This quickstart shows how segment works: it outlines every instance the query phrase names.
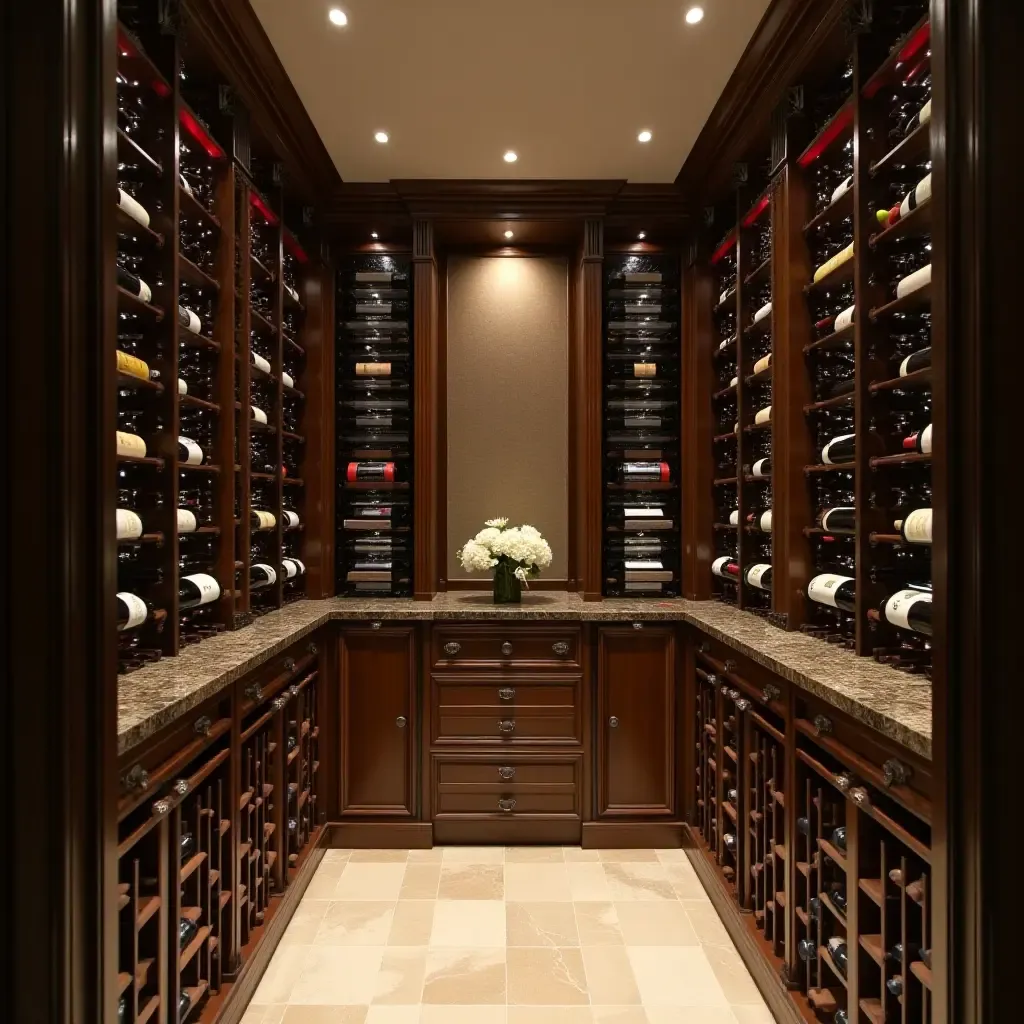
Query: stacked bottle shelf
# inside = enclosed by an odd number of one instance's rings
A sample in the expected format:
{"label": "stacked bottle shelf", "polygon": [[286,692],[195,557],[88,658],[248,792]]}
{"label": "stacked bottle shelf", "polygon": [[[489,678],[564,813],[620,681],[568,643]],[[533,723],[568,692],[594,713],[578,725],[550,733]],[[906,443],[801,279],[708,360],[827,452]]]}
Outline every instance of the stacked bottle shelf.
{"label": "stacked bottle shelf", "polygon": [[319,760],[319,728],[317,710],[317,683],[318,673],[314,670],[295,686],[285,726],[286,757],[285,764],[285,776],[287,791],[287,868],[293,874],[302,851],[307,845],[316,827]]}
{"label": "stacked bottle shelf", "polygon": [[680,343],[679,266],[677,258],[661,255],[608,256],[605,261],[604,354],[605,425],[604,592],[606,596],[678,596],[680,585]]}
{"label": "stacked bottle shelf", "polygon": [[383,255],[352,258],[339,274],[337,382],[338,521],[337,564],[338,592],[352,596],[412,596],[412,482],[413,478],[412,419],[414,340],[411,328],[411,277],[409,260]]}

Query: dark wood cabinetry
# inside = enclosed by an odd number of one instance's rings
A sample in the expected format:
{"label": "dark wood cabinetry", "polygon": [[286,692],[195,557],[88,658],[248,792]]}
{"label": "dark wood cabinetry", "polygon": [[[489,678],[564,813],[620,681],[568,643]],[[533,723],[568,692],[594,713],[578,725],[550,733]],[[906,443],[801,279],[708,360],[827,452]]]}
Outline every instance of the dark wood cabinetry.
{"label": "dark wood cabinetry", "polygon": [[415,812],[414,759],[417,713],[415,626],[375,626],[343,629],[340,641],[339,674],[341,701],[340,744],[340,813],[342,817],[369,817],[410,818]]}
{"label": "dark wood cabinetry", "polygon": [[676,814],[676,696],[677,650],[676,633],[672,627],[656,627],[641,624],[600,628],[598,636],[597,705],[597,808],[599,817],[666,818]]}

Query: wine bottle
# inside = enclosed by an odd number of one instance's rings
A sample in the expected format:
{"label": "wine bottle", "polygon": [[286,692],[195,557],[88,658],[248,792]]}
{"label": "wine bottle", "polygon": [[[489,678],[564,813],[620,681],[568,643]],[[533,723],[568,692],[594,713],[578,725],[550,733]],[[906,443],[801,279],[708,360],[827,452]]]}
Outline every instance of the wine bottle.
{"label": "wine bottle", "polygon": [[148,212],[135,198],[130,195],[122,188],[118,187],[118,194],[117,205],[131,218],[143,226],[148,228],[150,223],[150,217]]}
{"label": "wine bottle", "polygon": [[810,832],[810,826],[809,817],[802,816],[797,818],[797,829],[803,836],[808,836]]}
{"label": "wine bottle", "polygon": [[838,887],[829,892],[829,897],[832,903],[839,912],[844,916],[847,914],[847,899],[845,887]]}
{"label": "wine bottle", "polygon": [[257,352],[251,349],[251,357],[253,365],[257,367],[260,370],[267,374],[271,374],[271,365],[269,361]]}
{"label": "wine bottle", "polygon": [[752,371],[752,376],[766,371],[771,365],[771,352],[769,354],[760,358],[753,364]]}
{"label": "wine bottle", "polygon": [[926,347],[915,352],[904,358],[900,364],[899,371],[899,377],[905,377],[917,371],[931,366],[931,347]]}
{"label": "wine bottle", "polygon": [[712,561],[712,571],[714,575],[727,579],[735,580],[739,575],[740,567],[731,556],[722,556]]}
{"label": "wine bottle", "polygon": [[346,479],[351,482],[360,481],[395,481],[395,462],[350,462],[347,467],[346,474]]}
{"label": "wine bottle", "polygon": [[735,854],[737,847],[737,840],[735,834],[729,833],[725,833],[723,836],[723,844],[727,850]]}
{"label": "wine bottle", "polygon": [[904,519],[896,520],[894,524],[905,543],[917,545],[932,545],[932,508],[920,508],[909,512]]}
{"label": "wine bottle", "polygon": [[817,957],[817,947],[813,941],[809,939],[803,939],[799,941],[797,949],[800,959],[807,963]]}
{"label": "wine bottle", "polygon": [[205,573],[195,573],[181,577],[179,584],[179,610],[186,610],[215,602],[221,597],[221,587],[214,577]]}
{"label": "wine bottle", "polygon": [[895,975],[886,980],[886,987],[891,994],[895,997],[899,997],[903,991],[903,986],[902,977],[899,975]]}
{"label": "wine bottle", "polygon": [[850,433],[835,436],[822,448],[821,456],[823,464],[836,465],[853,461],[855,454],[856,433]]}
{"label": "wine bottle", "polygon": [[734,789],[730,789],[727,794],[727,798],[733,805],[737,805],[739,801],[739,795],[738,790]]}
{"label": "wine bottle", "polygon": [[183,949],[194,939],[198,932],[198,927],[197,923],[188,918],[182,917],[179,923],[179,938],[180,948]]}
{"label": "wine bottle", "polygon": [[758,563],[750,567],[745,574],[745,582],[752,587],[771,592],[772,565],[764,563]]}
{"label": "wine bottle", "polygon": [[150,286],[139,277],[118,265],[117,270],[117,285],[148,304],[152,299],[152,292]]}
{"label": "wine bottle", "polygon": [[116,540],[131,540],[140,538],[144,531],[142,518],[132,510],[119,508],[116,511]]}
{"label": "wine bottle", "polygon": [[117,1024],[127,1024],[128,1018],[128,1013],[127,1000],[126,996],[121,996],[118,1001],[117,1020]]}
{"label": "wine bottle", "polygon": [[179,436],[177,447],[177,456],[179,464],[191,465],[194,466],[203,464],[205,460],[205,455],[200,445],[193,440],[187,437]]}
{"label": "wine bottle", "polygon": [[273,567],[265,563],[255,563],[250,566],[249,573],[250,590],[261,589],[272,585],[277,582],[277,572]]}
{"label": "wine bottle", "polygon": [[179,325],[194,334],[198,334],[202,332],[202,323],[199,317],[190,309],[179,304],[178,309],[178,315]]}
{"label": "wine bottle", "polygon": [[121,457],[134,458],[146,458],[147,448],[145,441],[136,434],[124,431],[116,431],[116,454]]}
{"label": "wine bottle", "polygon": [[906,589],[898,592],[890,597],[883,606],[883,614],[886,621],[895,626],[928,636],[932,636],[932,591],[915,589]]}
{"label": "wine bottle", "polygon": [[179,846],[179,862],[183,863],[191,857],[195,850],[195,838],[193,833],[189,832],[183,832],[180,837]]}
{"label": "wine bottle", "polygon": [[286,388],[295,389],[295,384],[293,376],[286,372],[282,371],[281,377],[282,381]]}
{"label": "wine bottle", "polygon": [[856,508],[849,506],[839,506],[826,509],[818,516],[818,522],[821,529],[828,533],[852,534],[856,532]]}
{"label": "wine bottle", "polygon": [[257,423],[266,425],[268,422],[268,418],[266,412],[254,405],[250,405],[252,420]]}
{"label": "wine bottle", "polygon": [[854,578],[831,573],[824,573],[816,576],[809,582],[807,590],[807,597],[814,602],[852,613],[856,611],[856,582]]}
{"label": "wine bottle", "polygon": [[850,242],[847,246],[842,249],[814,271],[813,282],[817,283],[854,257],[854,243]]}
{"label": "wine bottle", "polygon": [[901,298],[914,292],[931,283],[931,263],[924,266],[901,278],[896,285],[896,297]]}
{"label": "wine bottle", "polygon": [[668,482],[670,478],[670,465],[666,462],[626,462],[621,465],[621,475],[626,482],[650,481],[655,482]]}
{"label": "wine bottle", "polygon": [[117,632],[124,632],[135,629],[143,625],[149,617],[151,611],[150,604],[131,592],[121,591],[116,594],[117,612]]}
{"label": "wine bottle", "polygon": [[930,171],[904,198],[899,209],[899,217],[903,218],[931,197],[932,187],[932,177]]}
{"label": "wine bottle", "polygon": [[827,947],[830,956],[835,966],[845,979],[847,975],[848,965],[848,960],[847,945],[845,939],[835,936],[828,940]]}
{"label": "wine bottle", "polygon": [[297,558],[291,556],[283,558],[282,566],[286,580],[290,580],[295,579],[304,574],[306,570],[304,563]]}
{"label": "wine bottle", "polygon": [[855,305],[851,305],[839,313],[836,317],[834,323],[834,331],[838,332],[845,329],[854,323]]}
{"label": "wine bottle", "polygon": [[770,301],[761,306],[754,314],[752,322],[756,324],[766,317],[771,314],[772,308],[772,302]]}
{"label": "wine bottle", "polygon": [[932,425],[928,424],[923,430],[914,433],[904,438],[902,445],[903,449],[920,453],[931,454],[932,450]]}
{"label": "wine bottle", "polygon": [[772,406],[769,405],[760,409],[755,413],[754,420],[755,425],[760,425],[769,423],[771,420],[771,414]]}
{"label": "wine bottle", "polygon": [[283,508],[282,512],[283,522],[283,526],[285,530],[292,530],[298,528],[300,524],[300,518],[298,513]]}
{"label": "wine bottle", "polygon": [[832,194],[831,198],[831,202],[835,202],[852,187],[853,181],[853,176],[849,175],[838,185]]}
{"label": "wine bottle", "polygon": [[904,961],[905,952],[909,952],[909,959],[912,961],[916,959],[920,948],[915,943],[908,943],[906,950],[902,942],[897,942],[887,951],[886,958],[890,961],[902,965]]}
{"label": "wine bottle", "polygon": [[833,1019],[833,1024],[849,1024],[849,1018],[848,1011],[844,1009],[837,1010]]}
{"label": "wine bottle", "polygon": [[256,531],[264,531],[275,530],[277,523],[276,516],[271,512],[258,509],[250,508],[250,529]]}
{"label": "wine bottle", "polygon": [[178,1003],[178,1024],[183,1024],[187,1017],[192,1007],[192,1000],[190,995],[188,989],[183,987],[180,991]]}
{"label": "wine bottle", "polygon": [[752,474],[755,478],[762,479],[771,477],[771,458],[767,457],[757,460],[752,467]]}
{"label": "wine bottle", "polygon": [[831,837],[831,842],[836,848],[845,853],[847,848],[847,834],[845,826],[838,826],[833,831]]}
{"label": "wine bottle", "polygon": [[759,531],[768,534],[772,533],[772,509],[764,510],[756,510],[748,514],[747,519],[747,524]]}

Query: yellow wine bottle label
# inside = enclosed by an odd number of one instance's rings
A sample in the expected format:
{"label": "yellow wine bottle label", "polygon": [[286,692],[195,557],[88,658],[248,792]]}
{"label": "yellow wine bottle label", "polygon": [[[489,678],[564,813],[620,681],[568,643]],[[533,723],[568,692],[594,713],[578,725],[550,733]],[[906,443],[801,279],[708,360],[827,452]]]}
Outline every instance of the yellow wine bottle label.
{"label": "yellow wine bottle label", "polygon": [[849,245],[836,254],[824,264],[815,271],[813,281],[818,282],[854,256],[854,243],[851,242]]}
{"label": "yellow wine bottle label", "polygon": [[657,364],[653,363],[634,363],[633,367],[634,373],[634,377],[639,378],[655,377],[657,373]]}
{"label": "yellow wine bottle label", "polygon": [[768,354],[755,362],[752,369],[753,373],[756,374],[760,373],[768,369],[771,364],[771,354]]}
{"label": "yellow wine bottle label", "polygon": [[145,361],[120,350],[117,350],[117,371],[145,380],[150,380],[150,370],[148,365]]}
{"label": "yellow wine bottle label", "polygon": [[137,435],[128,432],[116,431],[116,455],[137,458],[146,458],[147,450],[145,441]]}
{"label": "yellow wine bottle label", "polygon": [[355,371],[357,376],[391,376],[391,363],[378,363],[362,362],[356,364]]}

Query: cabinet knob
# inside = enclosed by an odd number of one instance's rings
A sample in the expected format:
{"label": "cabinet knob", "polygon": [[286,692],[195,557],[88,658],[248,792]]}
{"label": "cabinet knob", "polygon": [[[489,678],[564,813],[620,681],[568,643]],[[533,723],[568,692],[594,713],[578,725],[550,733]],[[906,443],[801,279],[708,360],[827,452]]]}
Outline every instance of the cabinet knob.
{"label": "cabinet knob", "polygon": [[377,630],[381,629],[382,625],[381,621],[375,621],[370,623],[372,629]]}
{"label": "cabinet knob", "polygon": [[774,700],[778,700],[781,696],[781,692],[779,688],[771,684],[766,684],[762,689],[762,697],[765,703],[768,703]]}
{"label": "cabinet knob", "polygon": [[461,645],[458,643],[453,641],[445,644],[443,648],[444,652],[449,656],[453,656],[459,653],[461,649]]}
{"label": "cabinet knob", "polygon": [[641,630],[644,628],[644,624],[641,622],[633,622],[631,627],[635,630]]}
{"label": "cabinet knob", "polygon": [[569,644],[564,641],[557,641],[552,645],[552,649],[555,654],[559,656],[565,656],[569,651]]}
{"label": "cabinet knob", "polygon": [[609,724],[610,728],[617,728],[619,725],[619,721],[618,717],[613,715],[609,719]]}
{"label": "cabinet knob", "polygon": [[501,653],[506,657],[512,654],[512,644],[506,641],[502,643],[501,648]]}
{"label": "cabinet knob", "polygon": [[513,811],[516,805],[516,802],[515,798],[507,798],[503,799],[499,799],[498,804],[499,809],[504,812],[509,813]]}
{"label": "cabinet knob", "polygon": [[883,782],[886,787],[890,787],[894,785],[903,785],[907,783],[913,773],[911,768],[895,759],[889,759],[884,762],[883,767]]}
{"label": "cabinet knob", "polygon": [[506,719],[499,721],[498,726],[499,731],[503,733],[509,734],[513,732],[515,728],[515,721]]}
{"label": "cabinet knob", "polygon": [[830,734],[833,729],[833,723],[827,716],[819,714],[814,717],[813,724],[816,734],[820,736]]}
{"label": "cabinet knob", "polygon": [[257,683],[253,683],[245,688],[244,693],[245,696],[252,701],[256,702],[260,701],[262,694],[262,687]]}
{"label": "cabinet knob", "polygon": [[148,788],[149,782],[149,773],[140,765],[134,765],[126,774],[123,779],[124,788],[130,791],[140,791]]}
{"label": "cabinet knob", "polygon": [[212,727],[212,720],[207,716],[202,716],[195,721],[193,728],[195,733],[202,736],[208,736]]}
{"label": "cabinet knob", "polygon": [[396,726],[399,728],[405,728],[408,719],[404,716],[398,716],[396,719]]}
{"label": "cabinet knob", "polygon": [[508,687],[499,688],[498,695],[501,700],[509,701],[514,699],[516,692],[514,688]]}
{"label": "cabinet knob", "polygon": [[503,766],[498,768],[498,771],[501,778],[508,781],[514,777],[516,769],[512,766]]}

